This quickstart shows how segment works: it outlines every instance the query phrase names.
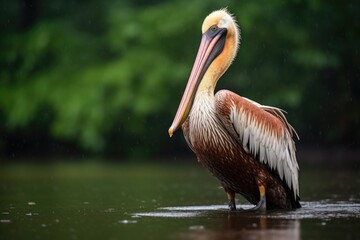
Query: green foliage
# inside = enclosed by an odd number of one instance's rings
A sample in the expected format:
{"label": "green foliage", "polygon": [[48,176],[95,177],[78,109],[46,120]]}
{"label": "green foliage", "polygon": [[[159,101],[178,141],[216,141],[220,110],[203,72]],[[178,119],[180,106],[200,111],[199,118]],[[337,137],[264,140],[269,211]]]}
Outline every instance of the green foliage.
{"label": "green foliage", "polygon": [[[359,104],[359,70],[357,66],[359,58],[359,4],[321,1],[227,1],[223,3],[202,1],[163,3],[149,6],[144,2],[119,2],[107,1],[99,6],[94,0],[84,5],[82,1],[74,2],[69,10],[70,1],[41,2],[41,11],[30,27],[24,29],[13,22],[0,30],[4,35],[0,41],[0,64],[2,69],[0,73],[0,113],[3,117],[0,127],[8,136],[30,129],[24,137],[31,139],[40,130],[52,139],[75,143],[87,152],[114,153],[129,157],[167,154],[169,143],[166,133],[174,115],[194,59],[201,35],[200,29],[203,18],[212,10],[226,6],[237,17],[242,33],[242,42],[238,57],[229,71],[219,83],[219,88],[227,88],[264,104],[278,106],[289,111],[289,118],[306,142],[321,144],[357,144],[360,136],[360,129],[355,127],[359,122],[359,112],[355,106]],[[19,14],[20,6],[13,3],[4,19],[15,19]],[[3,143],[6,149],[6,138]]]}

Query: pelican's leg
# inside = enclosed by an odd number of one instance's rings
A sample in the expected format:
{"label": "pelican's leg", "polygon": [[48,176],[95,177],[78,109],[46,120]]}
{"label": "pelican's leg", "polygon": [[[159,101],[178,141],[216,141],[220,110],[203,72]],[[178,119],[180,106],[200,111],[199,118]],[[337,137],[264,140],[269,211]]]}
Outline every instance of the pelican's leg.
{"label": "pelican's leg", "polygon": [[221,184],[223,188],[227,195],[227,197],[229,201],[228,206],[229,206],[229,210],[232,211],[236,210],[235,196],[235,192],[234,191],[227,187],[225,183],[221,182]]}
{"label": "pelican's leg", "polygon": [[266,199],[265,190],[265,186],[261,184],[258,185],[260,196],[260,197],[259,201],[255,207],[248,209],[243,210],[243,212],[265,212],[266,210]]}
{"label": "pelican's leg", "polygon": [[253,209],[256,211],[265,212],[266,210],[266,197],[264,184],[263,186],[262,184],[258,186],[259,190],[260,196],[259,202],[257,204]]}
{"label": "pelican's leg", "polygon": [[229,200],[228,207],[229,205],[229,210],[232,211],[236,210],[235,196],[235,192],[233,191],[227,191],[226,194],[227,192],[227,196]]}

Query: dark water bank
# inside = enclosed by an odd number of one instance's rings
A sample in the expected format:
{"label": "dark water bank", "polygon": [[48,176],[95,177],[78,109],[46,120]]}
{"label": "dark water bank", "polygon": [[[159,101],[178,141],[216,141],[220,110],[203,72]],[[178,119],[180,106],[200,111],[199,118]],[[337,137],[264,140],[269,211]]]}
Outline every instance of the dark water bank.
{"label": "dark water bank", "polygon": [[[0,239],[360,239],[360,179],[359,168],[345,164],[334,166],[327,164],[310,165],[309,163],[301,165],[300,182],[300,190],[303,208],[293,211],[273,211],[262,214],[228,212],[226,208],[226,198],[217,181],[195,162],[191,164],[181,165],[157,164],[151,165],[82,163],[74,164],[57,163],[44,165],[36,164],[7,164],[0,167]],[[238,206],[245,208],[252,207],[243,199],[238,197]]]}

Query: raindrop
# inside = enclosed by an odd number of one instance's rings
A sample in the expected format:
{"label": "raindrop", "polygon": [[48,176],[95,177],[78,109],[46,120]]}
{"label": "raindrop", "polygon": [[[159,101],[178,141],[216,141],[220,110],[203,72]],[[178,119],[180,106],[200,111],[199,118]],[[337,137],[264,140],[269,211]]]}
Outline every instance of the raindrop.
{"label": "raindrop", "polygon": [[203,230],[206,228],[202,225],[192,225],[194,226],[189,226],[189,230]]}
{"label": "raindrop", "polygon": [[115,212],[115,209],[113,208],[107,208],[109,209],[105,209],[104,212],[106,213],[110,213]]}
{"label": "raindrop", "polygon": [[137,223],[137,221],[135,220],[125,220],[127,219],[119,221],[119,223],[126,224]]}

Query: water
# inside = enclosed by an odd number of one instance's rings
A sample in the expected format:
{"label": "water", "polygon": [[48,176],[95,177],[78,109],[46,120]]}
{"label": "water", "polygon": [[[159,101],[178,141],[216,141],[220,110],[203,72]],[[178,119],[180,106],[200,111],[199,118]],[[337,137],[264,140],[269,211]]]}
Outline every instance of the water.
{"label": "water", "polygon": [[[293,211],[271,211],[264,214],[233,212],[229,212],[226,207],[226,198],[217,181],[195,162],[186,165],[148,164],[143,165],[86,163],[72,164],[17,164],[0,166],[0,239],[7,239],[360,239],[360,174],[357,166],[316,167],[312,166],[302,166],[300,183],[303,208]],[[252,206],[239,196],[237,202],[238,208],[248,208]]]}

